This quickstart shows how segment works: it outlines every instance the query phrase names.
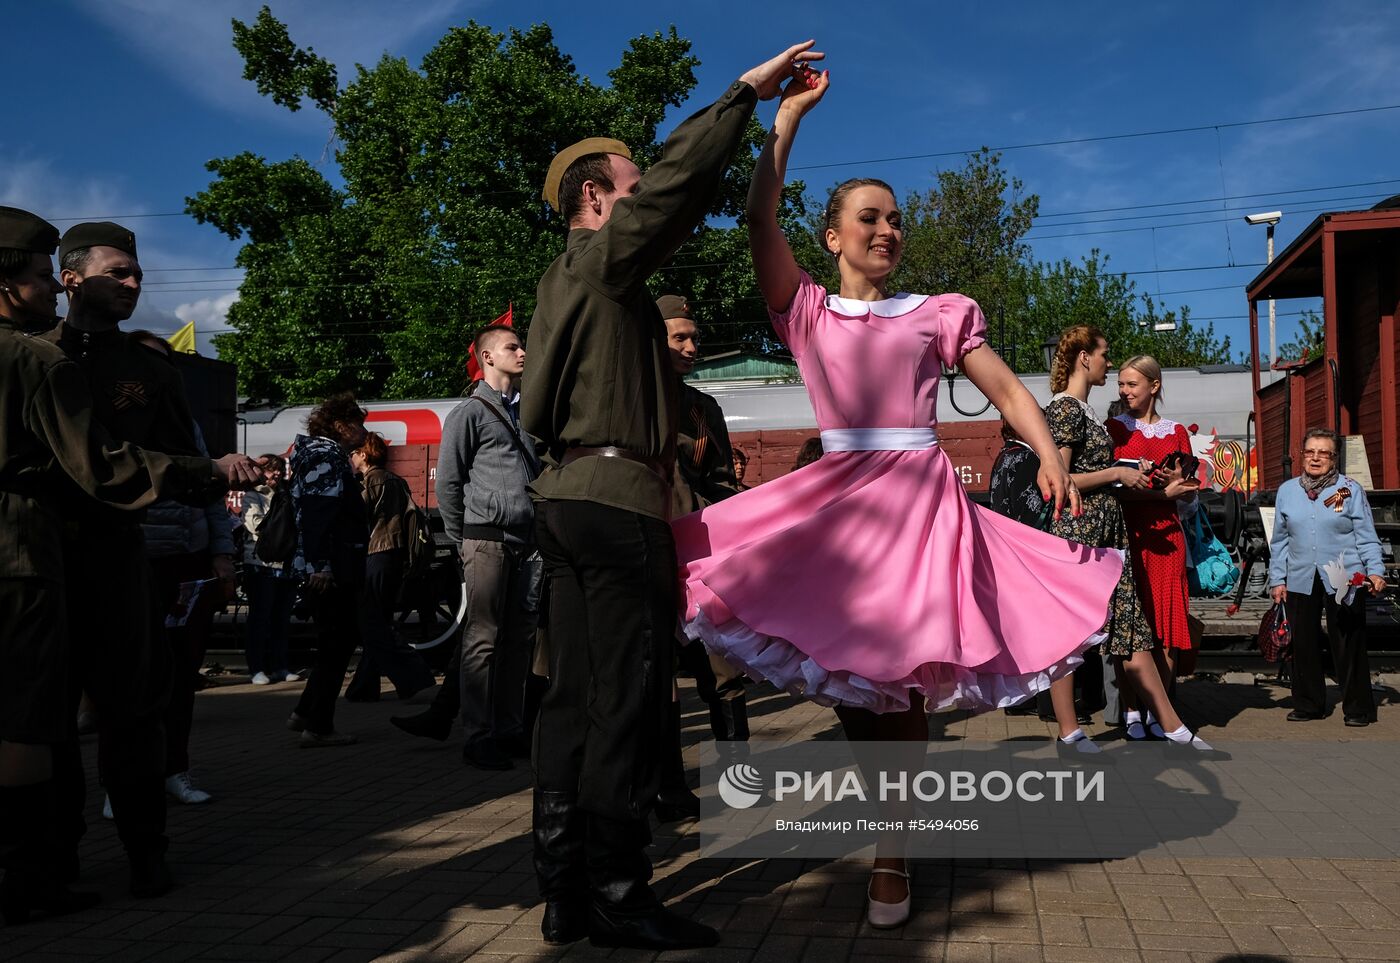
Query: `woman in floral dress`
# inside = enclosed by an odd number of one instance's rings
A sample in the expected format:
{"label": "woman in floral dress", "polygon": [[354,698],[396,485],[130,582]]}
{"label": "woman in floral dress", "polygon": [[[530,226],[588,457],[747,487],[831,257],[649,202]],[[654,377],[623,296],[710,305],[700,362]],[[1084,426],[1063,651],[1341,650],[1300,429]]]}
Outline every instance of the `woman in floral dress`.
{"label": "woman in floral dress", "polygon": [[[1083,511],[1078,515],[1063,513],[1052,524],[1050,531],[1074,542],[1127,552],[1129,544],[1127,526],[1113,486],[1136,492],[1150,488],[1149,478],[1137,468],[1115,465],[1114,445],[1107,430],[1087,401],[1091,387],[1105,384],[1109,367],[1107,339],[1098,328],[1076,325],[1062,333],[1051,372],[1050,387],[1055,394],[1045,411],[1051,433],[1082,497]],[[1156,716],[1167,740],[1205,750],[1212,748],[1183,724],[1167,696],[1156,660],[1162,655],[1139,599],[1130,565],[1125,565],[1111,599],[1104,651],[1113,661],[1120,680],[1126,679]],[[1062,730],[1074,720],[1072,678],[1062,678],[1051,686],[1051,695]]]}

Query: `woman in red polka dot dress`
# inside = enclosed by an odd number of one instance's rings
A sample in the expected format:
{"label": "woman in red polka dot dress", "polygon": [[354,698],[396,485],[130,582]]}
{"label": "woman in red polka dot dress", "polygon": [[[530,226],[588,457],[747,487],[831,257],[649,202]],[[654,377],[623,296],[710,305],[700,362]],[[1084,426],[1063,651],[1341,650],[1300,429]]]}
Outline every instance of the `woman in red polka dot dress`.
{"label": "woman in red polka dot dress", "polygon": [[[1187,617],[1189,606],[1185,538],[1175,499],[1193,492],[1198,483],[1178,472],[1158,472],[1166,487],[1135,491],[1121,502],[1128,530],[1134,576],[1148,620],[1161,643],[1158,660],[1164,683],[1169,686],[1180,654],[1192,648]],[[1119,459],[1147,459],[1158,467],[1171,452],[1192,453],[1188,431],[1180,423],[1161,417],[1156,410],[1162,398],[1162,370],[1156,359],[1143,355],[1126,360],[1119,368],[1119,393],[1126,411],[1106,423]],[[1137,714],[1130,711],[1126,718],[1131,738],[1140,736],[1142,724],[1131,717]],[[1149,717],[1147,727],[1155,725]]]}

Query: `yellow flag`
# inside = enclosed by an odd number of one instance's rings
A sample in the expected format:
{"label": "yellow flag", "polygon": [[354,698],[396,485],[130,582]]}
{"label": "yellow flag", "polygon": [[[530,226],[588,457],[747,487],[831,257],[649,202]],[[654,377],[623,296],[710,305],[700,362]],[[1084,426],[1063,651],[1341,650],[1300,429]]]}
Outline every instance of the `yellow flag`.
{"label": "yellow flag", "polygon": [[168,341],[173,351],[196,354],[195,331],[195,323],[192,319],[169,337]]}

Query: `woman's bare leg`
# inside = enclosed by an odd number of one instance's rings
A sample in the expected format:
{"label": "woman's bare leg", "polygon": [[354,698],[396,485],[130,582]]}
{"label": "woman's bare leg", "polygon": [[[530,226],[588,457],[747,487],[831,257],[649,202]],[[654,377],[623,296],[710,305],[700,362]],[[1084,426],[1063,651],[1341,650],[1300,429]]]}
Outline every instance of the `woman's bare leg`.
{"label": "woman's bare leg", "polygon": [[[918,755],[921,760],[929,734],[923,697],[912,691],[910,708],[901,712],[878,714],[867,710],[838,707],[836,711],[850,742],[878,741],[919,743]],[[907,836],[901,832],[883,836],[877,844],[874,866],[907,872],[905,855]],[[872,898],[879,902],[900,903],[909,893],[908,881],[899,877],[884,873],[872,874],[869,890]],[[881,819],[904,822],[913,817],[913,801],[888,801],[881,806]]]}

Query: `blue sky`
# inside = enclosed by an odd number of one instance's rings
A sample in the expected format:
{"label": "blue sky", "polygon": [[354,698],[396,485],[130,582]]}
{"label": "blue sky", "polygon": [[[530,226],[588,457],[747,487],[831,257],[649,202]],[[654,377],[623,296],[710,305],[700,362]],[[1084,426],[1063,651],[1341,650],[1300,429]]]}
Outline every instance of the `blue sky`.
{"label": "blue sky", "polygon": [[[862,174],[883,177],[902,191],[930,187],[937,167],[960,167],[958,155],[876,163],[879,159],[1399,105],[1400,19],[1386,0],[1316,3],[899,3],[613,3],[273,0],[271,6],[299,42],[338,62],[342,79],[388,52],[416,63],[449,26],[473,19],[499,29],[546,21],[583,73],[602,80],[628,38],[675,24],[702,60],[692,110],[717,95],[735,75],[794,40],[815,36],[833,74],[832,92],[805,125],[793,158],[794,173],[822,194],[838,179]],[[208,184],[205,161],[248,149],[276,160],[298,154],[333,171],[328,121],[312,108],[293,115],[255,93],[230,42],[229,18],[252,19],[260,4],[243,0],[71,0],[7,10],[6,88],[29,94],[11,102],[0,132],[0,203],[30,208],[65,227],[74,219],[118,216],[137,232],[148,283],[137,322],[164,333],[195,317],[205,351],[236,291],[235,244],[182,214],[183,198]],[[1243,224],[1244,212],[1283,209],[1276,242],[1280,250],[1322,210],[1356,209],[1400,191],[1400,109],[1280,123],[1006,151],[1004,165],[1041,199],[1042,216],[1030,236],[1040,259],[1077,258],[1097,246],[1146,290],[1209,320],[1240,349],[1248,343],[1244,286],[1263,260],[1264,230]],[[1281,342],[1293,332],[1300,303],[1279,304]]]}

